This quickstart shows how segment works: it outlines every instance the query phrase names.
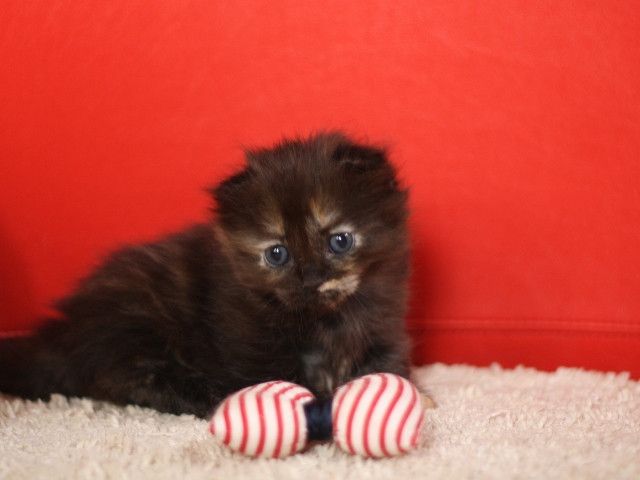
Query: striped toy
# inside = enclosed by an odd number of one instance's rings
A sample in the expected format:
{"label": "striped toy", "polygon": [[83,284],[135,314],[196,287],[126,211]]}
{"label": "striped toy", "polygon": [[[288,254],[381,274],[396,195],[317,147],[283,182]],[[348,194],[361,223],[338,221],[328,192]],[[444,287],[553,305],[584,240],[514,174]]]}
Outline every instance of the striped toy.
{"label": "striped toy", "polygon": [[230,396],[222,402],[211,420],[210,431],[219,440],[233,450],[251,456],[278,458],[299,452],[306,446],[310,431],[318,431],[318,426],[310,422],[330,423],[331,433],[336,444],[345,451],[367,457],[386,457],[404,454],[417,445],[424,415],[420,397],[414,385],[405,379],[394,374],[378,373],[358,378],[337,389],[330,406],[330,419],[309,414],[310,408],[316,400],[310,391],[298,385],[283,381],[274,381],[248,387]]}

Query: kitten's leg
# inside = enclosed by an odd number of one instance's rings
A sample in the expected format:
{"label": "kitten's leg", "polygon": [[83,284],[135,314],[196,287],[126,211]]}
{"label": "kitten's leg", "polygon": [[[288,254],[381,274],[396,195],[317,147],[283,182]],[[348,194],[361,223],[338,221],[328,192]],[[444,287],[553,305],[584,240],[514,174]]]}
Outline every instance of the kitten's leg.
{"label": "kitten's leg", "polygon": [[122,404],[132,403],[153,408],[159,411],[174,414],[192,414],[201,418],[206,418],[210,416],[219,402],[227,395],[217,382],[205,375],[173,362],[163,362],[155,365],[140,366],[133,372],[114,372],[96,382],[91,396],[108,400]]}
{"label": "kitten's leg", "polygon": [[203,372],[181,360],[179,355],[167,344],[166,337],[157,333],[153,328],[142,324],[140,319],[118,316],[98,321],[91,325],[82,323],[54,322],[44,325],[33,341],[41,346],[30,364],[35,365],[29,377],[38,381],[30,381],[32,391],[15,392],[30,397],[48,398],[50,393],[60,393],[67,396],[90,397],[118,404],[136,404],[175,414],[189,413],[201,417],[208,416],[225,395],[224,383],[209,373]]}
{"label": "kitten's leg", "polygon": [[59,379],[59,372],[63,369],[63,365],[58,358],[48,354],[46,347],[37,337],[21,337],[5,339],[0,341],[0,392],[21,397],[29,400],[48,399],[52,392],[62,392],[66,386]]}

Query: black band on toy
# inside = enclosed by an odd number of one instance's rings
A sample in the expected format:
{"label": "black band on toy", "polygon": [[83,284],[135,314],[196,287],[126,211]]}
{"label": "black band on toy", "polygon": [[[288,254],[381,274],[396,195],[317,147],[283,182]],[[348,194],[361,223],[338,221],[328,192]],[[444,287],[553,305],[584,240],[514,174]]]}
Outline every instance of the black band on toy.
{"label": "black band on toy", "polygon": [[308,441],[322,441],[331,440],[333,436],[332,427],[332,398],[328,398],[320,400],[315,399],[304,404],[304,410],[307,421],[308,435]]}

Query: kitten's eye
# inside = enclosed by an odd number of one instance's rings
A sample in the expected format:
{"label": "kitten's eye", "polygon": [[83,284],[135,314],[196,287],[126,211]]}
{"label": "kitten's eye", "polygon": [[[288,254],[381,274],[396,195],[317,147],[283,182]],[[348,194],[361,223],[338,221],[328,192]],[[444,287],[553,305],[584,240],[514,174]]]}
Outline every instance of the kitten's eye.
{"label": "kitten's eye", "polygon": [[290,257],[288,251],[285,247],[281,245],[277,245],[269,248],[265,250],[264,255],[266,262],[270,265],[274,267],[280,267],[286,264]]}
{"label": "kitten's eye", "polygon": [[345,232],[345,233],[336,234],[329,236],[329,246],[332,252],[338,254],[342,254],[346,253],[351,250],[354,244],[353,236],[349,233]]}

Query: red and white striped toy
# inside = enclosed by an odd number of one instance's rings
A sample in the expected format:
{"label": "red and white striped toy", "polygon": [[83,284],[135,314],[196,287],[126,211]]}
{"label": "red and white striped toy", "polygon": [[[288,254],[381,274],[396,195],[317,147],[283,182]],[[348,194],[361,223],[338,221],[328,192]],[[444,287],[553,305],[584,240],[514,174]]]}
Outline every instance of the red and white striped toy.
{"label": "red and white striped toy", "polygon": [[[361,377],[338,388],[331,404],[331,424],[335,443],[345,451],[367,457],[384,457],[405,454],[417,445],[424,417],[423,406],[415,386],[405,379],[393,374],[379,373]],[[306,445],[310,428],[309,421],[316,421],[305,416],[305,405],[315,399],[310,391],[298,385],[282,381],[272,381],[243,389],[224,400],[211,420],[210,431],[215,437],[233,450],[252,456],[279,458],[301,451]]]}

